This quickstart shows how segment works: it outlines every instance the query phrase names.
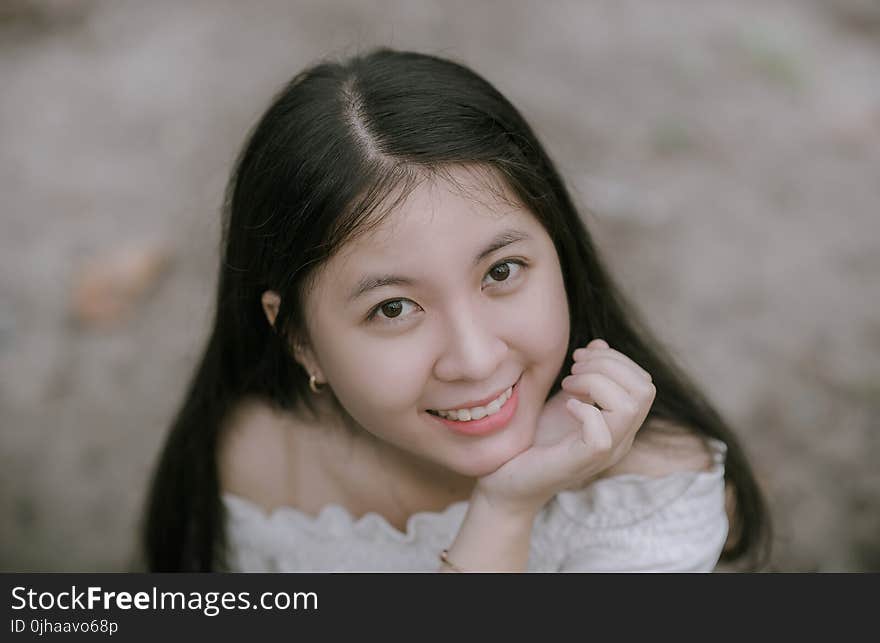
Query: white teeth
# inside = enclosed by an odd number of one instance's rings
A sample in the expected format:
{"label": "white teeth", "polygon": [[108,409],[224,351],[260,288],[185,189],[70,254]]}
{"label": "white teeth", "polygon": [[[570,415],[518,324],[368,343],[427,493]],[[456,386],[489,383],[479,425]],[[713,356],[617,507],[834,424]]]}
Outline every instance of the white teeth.
{"label": "white teeth", "polygon": [[444,411],[437,411],[438,415],[452,420],[463,421],[477,420],[487,416],[497,413],[504,404],[511,396],[513,387],[510,387],[497,398],[484,407],[474,407],[469,409],[465,409]]}

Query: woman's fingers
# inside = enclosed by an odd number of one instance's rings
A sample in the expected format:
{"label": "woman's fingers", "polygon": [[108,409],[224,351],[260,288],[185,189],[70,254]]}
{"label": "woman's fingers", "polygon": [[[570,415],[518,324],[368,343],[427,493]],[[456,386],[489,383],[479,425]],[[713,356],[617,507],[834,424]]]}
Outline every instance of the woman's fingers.
{"label": "woman's fingers", "polygon": [[652,393],[653,385],[627,364],[622,361],[609,356],[590,357],[583,361],[575,362],[572,367],[572,374],[579,374],[591,372],[599,372],[608,375],[611,379],[619,384],[631,395],[636,397],[647,396]]}
{"label": "woman's fingers", "polygon": [[594,401],[605,411],[631,413],[635,411],[635,402],[624,388],[602,373],[589,372],[567,376],[561,382],[561,387],[570,394],[587,396]]}
{"label": "woman's fingers", "polygon": [[613,438],[601,411],[594,406],[573,398],[566,401],[566,406],[575,418],[581,422],[581,431],[575,434],[568,440],[560,444],[566,451],[566,455],[573,465],[578,467],[583,466],[585,458],[593,458],[610,453],[613,446]]}
{"label": "woman's fingers", "polygon": [[608,347],[602,347],[597,343],[592,342],[586,346],[588,347],[576,349],[573,353],[573,358],[576,363],[585,359],[598,356],[609,357],[620,361],[634,369],[642,377],[648,381],[652,381],[651,375],[630,358],[620,352]]}

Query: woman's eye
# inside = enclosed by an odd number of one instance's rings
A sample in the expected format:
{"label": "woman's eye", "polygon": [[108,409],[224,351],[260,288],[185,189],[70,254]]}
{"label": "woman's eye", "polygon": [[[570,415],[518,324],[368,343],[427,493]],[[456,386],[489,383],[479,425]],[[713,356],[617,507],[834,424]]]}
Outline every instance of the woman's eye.
{"label": "woman's eye", "polygon": [[517,276],[521,270],[525,267],[525,262],[518,260],[505,260],[492,267],[487,274],[487,277],[491,277],[496,283],[511,280],[511,270],[510,266],[514,266],[517,268],[512,272],[513,277]]}
{"label": "woman's eye", "polygon": [[381,312],[385,319],[393,321],[402,316],[402,312],[406,303],[413,304],[410,300],[404,299],[397,299],[384,302],[378,305],[369,315],[368,320],[373,320]]}
{"label": "woman's eye", "polygon": [[[386,301],[376,306],[367,317],[367,321],[376,321],[377,318],[384,323],[393,324],[400,323],[410,317],[403,312],[407,304],[418,307],[415,303],[408,299],[399,298]],[[509,259],[494,265],[488,272],[486,277],[491,278],[493,283],[504,287],[506,282],[512,282],[527,265],[525,261],[517,259]],[[510,266],[516,266],[512,272]]]}

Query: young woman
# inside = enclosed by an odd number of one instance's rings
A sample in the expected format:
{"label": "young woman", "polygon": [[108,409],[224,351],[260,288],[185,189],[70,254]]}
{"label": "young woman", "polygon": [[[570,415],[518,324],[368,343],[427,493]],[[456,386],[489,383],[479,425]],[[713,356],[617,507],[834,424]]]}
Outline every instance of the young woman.
{"label": "young woman", "polygon": [[151,571],[369,571],[710,571],[720,559],[757,568],[767,555],[769,525],[762,496],[733,432],[637,317],[606,271],[555,167],[521,115],[491,84],[461,64],[429,55],[381,49],[341,62],[324,62],[299,73],[277,96],[250,135],[228,186],[215,317],[207,347],[162,451],[147,504],[144,530],[147,565]]}

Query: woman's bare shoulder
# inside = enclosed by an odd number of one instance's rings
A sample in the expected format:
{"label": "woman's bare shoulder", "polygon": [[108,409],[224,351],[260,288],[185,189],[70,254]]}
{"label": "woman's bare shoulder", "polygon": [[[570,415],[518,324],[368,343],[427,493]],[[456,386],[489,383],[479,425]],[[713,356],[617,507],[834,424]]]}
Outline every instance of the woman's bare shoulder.
{"label": "woman's bare shoulder", "polygon": [[706,442],[705,438],[692,429],[662,419],[654,419],[644,425],[640,431],[629,453],[615,465],[603,472],[602,478],[625,474],[637,474],[653,477],[661,477],[681,471],[705,471],[710,469],[713,463],[712,452]]}
{"label": "woman's bare shoulder", "polygon": [[224,420],[218,440],[217,464],[221,490],[249,499],[267,510],[284,503],[287,498],[287,486],[288,454],[281,416],[266,403],[255,399],[247,399],[237,404]]}

